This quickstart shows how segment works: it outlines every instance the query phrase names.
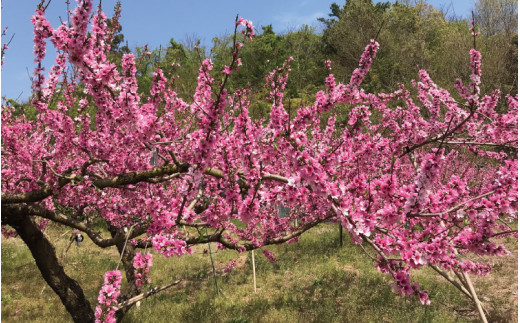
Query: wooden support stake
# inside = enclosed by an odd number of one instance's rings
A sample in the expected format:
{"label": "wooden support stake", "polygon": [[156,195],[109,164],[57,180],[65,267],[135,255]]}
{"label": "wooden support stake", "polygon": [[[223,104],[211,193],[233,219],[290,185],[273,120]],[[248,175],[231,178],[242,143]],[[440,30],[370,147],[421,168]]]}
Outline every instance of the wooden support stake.
{"label": "wooden support stake", "polygon": [[72,231],[68,230],[70,231],[67,231],[62,234],[57,238],[54,240],[53,244],[57,244],[55,243],[64,236],[69,233],[72,233]]}
{"label": "wooden support stake", "polygon": [[468,293],[471,297],[472,300],[473,298],[470,293],[469,290],[470,289],[469,287],[463,276],[458,272],[456,270],[452,270],[452,271],[458,279],[466,289],[467,291],[468,289]]}
{"label": "wooden support stake", "polygon": [[[216,272],[214,262],[212,255],[211,243],[208,242],[209,253],[212,266],[213,273],[214,279],[217,295],[221,294],[220,293],[220,290],[218,286]],[[208,231],[206,227],[206,236],[208,233]]]}
{"label": "wooden support stake", "polygon": [[462,272],[463,277],[467,284],[474,301],[479,313],[481,319],[483,323],[488,323],[487,319],[485,315],[482,307],[475,290],[470,278],[468,274],[464,272]]}
{"label": "wooden support stake", "polygon": [[339,223],[339,229],[340,243],[340,247],[343,247],[343,227],[341,223]]}
{"label": "wooden support stake", "polygon": [[129,306],[157,293],[164,290],[176,285],[180,283],[180,280],[178,280],[174,282],[164,286],[160,286],[152,289],[151,290],[138,295],[122,303],[117,306],[119,308],[123,308]]}
{"label": "wooden support stake", "polygon": [[[457,276],[458,279],[462,281],[460,285],[456,279],[457,278],[452,277],[447,273],[443,271],[439,268],[436,266],[432,264],[428,265],[458,289],[466,296],[470,299],[474,301],[474,298],[472,294],[469,290],[470,289],[467,283],[461,275],[455,271],[453,271]],[[489,315],[489,313],[479,300],[479,303],[483,310],[485,314]]]}
{"label": "wooden support stake", "polygon": [[255,294],[257,292],[256,279],[255,261],[255,259],[254,250],[252,250],[251,253],[252,259],[253,275],[253,280],[254,290]]}
{"label": "wooden support stake", "polygon": [[[465,281],[465,285],[467,286],[479,313],[480,318],[483,323],[488,323],[487,319],[486,317],[482,306],[480,300],[479,300],[474,287],[470,278],[468,274],[462,271],[461,272],[463,279],[463,284]],[[460,255],[456,249],[454,251],[456,255]],[[455,271],[454,272],[457,274]]]}
{"label": "wooden support stake", "polygon": [[67,255],[68,251],[73,243],[74,241],[75,236],[73,232],[70,238],[68,246],[64,250],[60,258],[60,262],[62,263],[62,267],[64,262],[64,261]]}

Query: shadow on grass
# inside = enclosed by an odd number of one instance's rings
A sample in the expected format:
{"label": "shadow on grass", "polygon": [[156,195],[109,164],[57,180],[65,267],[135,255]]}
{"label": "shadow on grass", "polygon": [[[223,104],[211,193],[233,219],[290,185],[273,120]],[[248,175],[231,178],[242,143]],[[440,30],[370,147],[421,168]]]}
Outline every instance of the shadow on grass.
{"label": "shadow on grass", "polygon": [[[241,259],[240,264],[229,273],[218,276],[218,283],[224,294],[217,295],[214,283],[209,256],[203,253],[208,245],[195,247],[193,256],[166,259],[155,254],[151,273],[154,286],[165,284],[177,279],[184,279],[182,284],[142,301],[139,308],[132,308],[123,322],[209,322],[214,323],[283,322],[462,322],[475,321],[476,317],[471,303],[461,297],[458,291],[441,280],[430,270],[413,271],[413,280],[418,280],[422,288],[428,290],[432,302],[432,306],[422,306],[416,298],[406,298],[393,292],[390,279],[376,270],[371,260],[345,236],[344,247],[340,248],[337,226],[325,225],[312,230],[302,237],[298,243],[267,247],[279,260],[273,264],[259,252],[255,253],[258,292],[254,294],[252,283],[251,253],[239,254],[234,251],[220,251],[214,255],[216,269],[225,268],[232,259]],[[27,248],[16,241],[2,244],[2,319],[7,322],[69,322],[70,318],[59,300],[42,279]],[[116,269],[118,258],[115,249],[98,249],[88,240],[80,248],[72,247],[65,263],[66,271],[82,285],[91,304],[95,307],[97,295],[102,284],[104,271]],[[500,312],[492,317],[496,322],[510,316]],[[57,249],[58,253],[66,247],[66,241],[61,240]]]}

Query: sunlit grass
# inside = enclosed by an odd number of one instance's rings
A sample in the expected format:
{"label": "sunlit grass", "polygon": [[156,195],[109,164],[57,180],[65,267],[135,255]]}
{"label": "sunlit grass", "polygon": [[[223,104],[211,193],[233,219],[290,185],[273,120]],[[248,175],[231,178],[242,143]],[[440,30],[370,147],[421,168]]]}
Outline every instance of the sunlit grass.
{"label": "sunlit grass", "polygon": [[[209,256],[203,252],[207,244],[194,247],[194,255],[167,259],[154,253],[154,265],[150,271],[153,286],[163,285],[181,278],[181,284],[142,301],[139,308],[134,307],[125,317],[124,322],[306,322],[459,322],[478,321],[472,303],[428,268],[413,272],[413,278],[429,291],[432,306],[423,306],[417,299],[404,297],[392,292],[390,279],[376,270],[371,261],[358,246],[352,245],[346,236],[343,248],[339,247],[339,236],[335,225],[325,224],[303,235],[298,243],[268,247],[279,260],[273,264],[258,250],[255,254],[257,281],[257,294],[253,290],[251,252],[240,254],[235,251],[218,251],[213,255],[217,272],[217,282],[221,292],[217,294]],[[20,239],[2,239],[2,319],[6,322],[67,322],[71,321],[59,299],[43,280],[28,250]],[[81,284],[92,306],[96,304],[97,293],[102,284],[104,271],[115,269],[119,258],[115,248],[100,249],[86,238],[81,247],[71,246],[65,261],[65,271]],[[476,284],[482,295],[494,289],[493,278],[516,280],[516,263]],[[507,297],[496,297],[487,302],[498,320],[514,317]],[[63,233],[64,229],[53,227],[46,231],[52,242]],[[68,243],[66,235],[57,241],[57,254],[61,255]],[[232,259],[237,259],[237,266],[226,274],[224,270]],[[507,246],[515,245],[512,239]],[[218,249],[212,244],[213,253]]]}

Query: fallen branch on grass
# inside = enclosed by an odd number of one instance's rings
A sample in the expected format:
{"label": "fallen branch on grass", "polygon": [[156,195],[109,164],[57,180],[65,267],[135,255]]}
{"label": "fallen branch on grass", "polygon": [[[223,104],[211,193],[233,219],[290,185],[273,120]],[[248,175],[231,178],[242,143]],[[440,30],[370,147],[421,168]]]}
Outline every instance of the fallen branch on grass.
{"label": "fallen branch on grass", "polygon": [[174,282],[167,285],[156,287],[146,292],[140,294],[118,305],[117,307],[121,309],[132,305],[146,298],[176,285],[180,283],[181,281],[182,280],[178,280]]}

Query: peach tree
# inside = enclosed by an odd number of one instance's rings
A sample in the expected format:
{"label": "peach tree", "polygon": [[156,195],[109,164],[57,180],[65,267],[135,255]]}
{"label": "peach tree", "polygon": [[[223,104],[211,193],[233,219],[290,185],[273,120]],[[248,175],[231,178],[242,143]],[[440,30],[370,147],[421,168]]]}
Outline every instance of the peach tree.
{"label": "peach tree", "polygon": [[[502,96],[499,90],[486,95],[480,93],[481,55],[475,48],[470,51],[470,76],[467,84],[457,79],[454,94],[436,85],[425,70],[420,71],[410,90],[403,85],[391,93],[368,93],[361,87],[378,50],[378,42],[370,41],[347,85],[337,82],[332,74],[326,78],[324,88],[316,94],[314,104],[301,107],[291,116],[284,106],[284,93],[292,58],[265,77],[271,111],[266,119],[252,120],[248,113],[248,89],[230,89],[227,81],[241,70],[240,48],[255,35],[251,21],[236,19],[232,54],[225,68],[216,72],[210,59],[202,59],[193,100],[185,101],[175,93],[175,79],[166,79],[160,68],[155,71],[150,93],[139,92],[134,54],[125,54],[119,67],[107,58],[121,11],[109,20],[99,7],[95,11],[90,0],[81,0],[72,13],[71,22],[54,27],[46,19],[43,1],[31,19],[34,26],[34,69],[32,105],[38,113],[33,121],[7,103],[2,106],[2,231],[5,236],[18,235],[29,248],[42,275],[76,322],[120,320],[149,280],[151,255],[136,251],[147,247],[166,257],[188,255],[195,244],[215,242],[221,247],[242,252],[273,244],[294,242],[304,232],[325,221],[339,223],[348,231],[353,243],[365,246],[377,269],[393,278],[395,290],[407,296],[416,295],[422,303],[429,304],[428,293],[410,279],[410,270],[430,265],[481,307],[467,274],[490,274],[493,264],[469,260],[468,254],[505,256],[509,252],[494,238],[517,235],[509,224],[517,219],[517,97]],[[101,248],[117,246],[128,284],[121,290],[121,271],[107,271],[95,310],[86,298],[80,285],[66,274],[52,244],[42,231],[48,220],[81,231]],[[55,63],[46,75],[42,64],[48,39],[57,53]],[[339,107],[348,112],[346,125],[335,120]],[[93,221],[105,221],[109,232],[101,232],[93,226]],[[460,281],[446,274],[453,269]],[[290,211],[281,218],[280,207]]]}

